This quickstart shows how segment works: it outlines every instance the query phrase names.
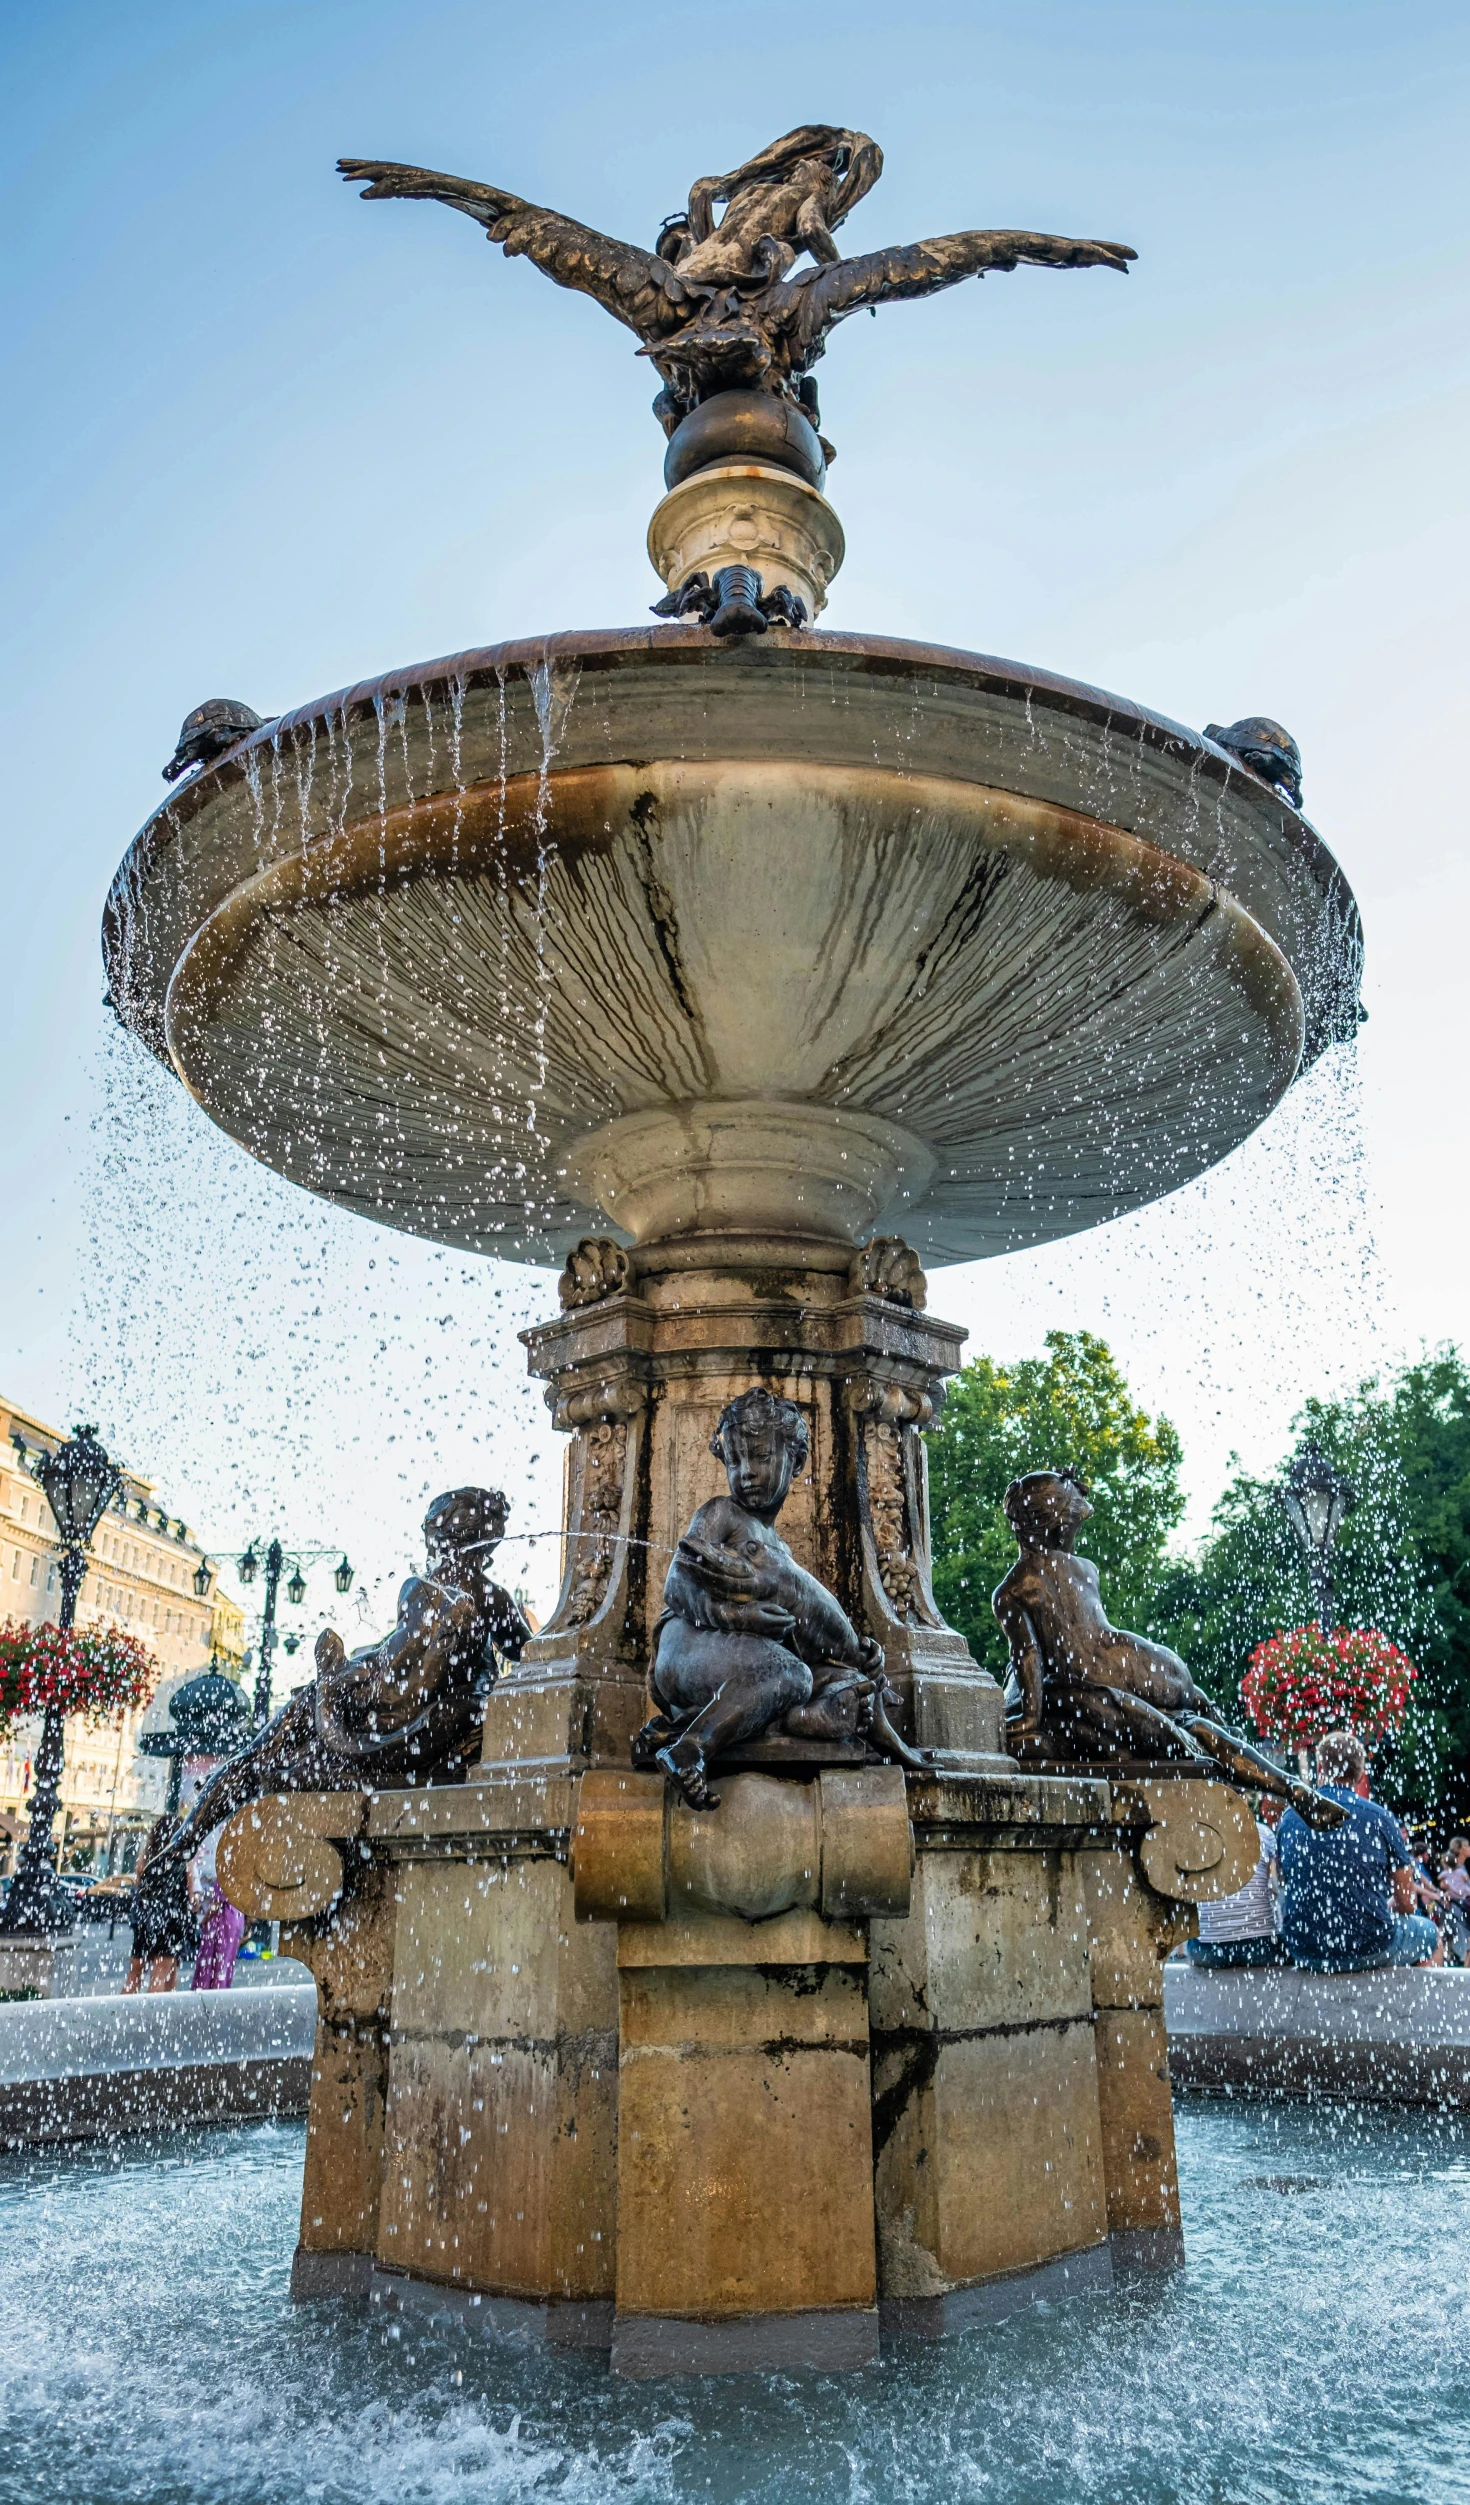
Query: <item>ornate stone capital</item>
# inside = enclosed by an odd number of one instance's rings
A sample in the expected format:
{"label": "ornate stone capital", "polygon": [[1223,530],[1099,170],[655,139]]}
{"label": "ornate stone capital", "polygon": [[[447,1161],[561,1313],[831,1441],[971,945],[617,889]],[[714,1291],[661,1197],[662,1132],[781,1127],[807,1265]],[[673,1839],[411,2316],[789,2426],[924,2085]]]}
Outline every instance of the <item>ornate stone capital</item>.
{"label": "ornate stone capital", "polygon": [[928,1426],[936,1413],[937,1403],[933,1392],[896,1380],[866,1374],[849,1378],[843,1388],[844,1404],[854,1416],[864,1420],[872,1420],[891,1427]]}

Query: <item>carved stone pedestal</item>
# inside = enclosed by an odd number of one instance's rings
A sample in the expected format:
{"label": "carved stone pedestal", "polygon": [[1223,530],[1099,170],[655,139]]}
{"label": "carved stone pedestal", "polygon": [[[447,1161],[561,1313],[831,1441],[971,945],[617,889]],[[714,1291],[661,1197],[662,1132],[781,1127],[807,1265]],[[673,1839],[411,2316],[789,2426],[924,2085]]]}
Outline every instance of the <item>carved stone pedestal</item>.
{"label": "carved stone pedestal", "polygon": [[[628,1743],[646,1715],[646,1672],[668,1564],[693,1511],[725,1484],[709,1443],[726,1402],[758,1383],[802,1408],[810,1433],[810,1459],[782,1514],[781,1531],[799,1561],[836,1595],[856,1626],[882,1644],[902,1735],[956,1767],[1004,1769],[1001,1692],[936,1610],[931,1590],[923,1435],[958,1364],[963,1331],[924,1312],[924,1280],[914,1256],[893,1238],[860,1249],[831,1240],[684,1233],[628,1254],[611,1242],[579,1246],[563,1278],[563,1318],[526,1334],[531,1370],[546,1379],[556,1425],[569,1433],[565,1574],[553,1617],[490,1699],[484,1725],[483,1768],[532,1765],[563,1772],[628,1763]],[[704,1190],[723,1150],[701,1139],[690,1188]],[[737,1123],[731,1156],[756,1154]]]}
{"label": "carved stone pedestal", "polygon": [[220,1844],[221,1881],[247,1914],[288,1919],[282,1946],[311,1964],[321,1994],[295,2293],[354,2296],[601,2350],[628,2375],[858,2365],[873,2356],[880,2332],[931,2336],[1054,2297],[1108,2288],[1116,2267],[1162,2267],[1180,2254],[1173,2129],[1162,2037],[1160,1957],[1190,1929],[1193,1901],[1230,1892],[1255,1864],[1255,1827],[1238,1794],[1189,1775],[1130,1782],[1024,1773],[908,1778],[892,1767],[832,1767],[815,1774],[727,1774],[718,1812],[693,1813],[660,1778],[617,1769],[493,1776],[436,1791],[269,1799],[239,1813]]}
{"label": "carved stone pedestal", "polygon": [[[862,2365],[888,2332],[929,2336],[1048,2298],[1110,2287],[1116,2265],[1159,2267],[1180,2251],[1159,1958],[1189,1928],[1191,1903],[1238,1887],[1255,1865],[1256,1831],[1238,1795],[1185,1769],[1120,1779],[1021,1768],[1002,1752],[1000,1691],[938,1615],[930,1587],[923,1441],[962,1335],[925,1314],[923,1273],[901,1242],[702,1234],[687,1229],[629,1254],[607,1239],[581,1243],[566,1266],[561,1319],[527,1335],[531,1361],[570,1437],[564,1578],[554,1616],[487,1701],[481,1762],[467,1780],[418,1791],[297,1795],[242,1810],[221,1839],[220,1879],[241,1909],[293,1923],[285,1944],[312,1966],[321,1993],[296,2293],[357,2295],[603,2350],[630,2376]],[[812,1742],[773,1730],[717,1763],[718,1807],[696,1811],[661,1775],[631,1768],[666,1566],[692,1513],[721,1483],[710,1442],[725,1404],[757,1383],[801,1407],[811,1446],[781,1520],[793,1552],[883,1649],[903,1735],[932,1754],[931,1772],[907,1775],[859,1740]],[[728,1168],[755,1194],[761,1156],[788,1150],[737,1105],[727,1125],[691,1124],[684,1168],[660,1151],[658,1189],[717,1200]],[[826,1133],[813,1194],[894,1190],[893,1142],[856,1142],[848,1172]],[[641,1191],[639,1151],[614,1141],[626,1189]]]}

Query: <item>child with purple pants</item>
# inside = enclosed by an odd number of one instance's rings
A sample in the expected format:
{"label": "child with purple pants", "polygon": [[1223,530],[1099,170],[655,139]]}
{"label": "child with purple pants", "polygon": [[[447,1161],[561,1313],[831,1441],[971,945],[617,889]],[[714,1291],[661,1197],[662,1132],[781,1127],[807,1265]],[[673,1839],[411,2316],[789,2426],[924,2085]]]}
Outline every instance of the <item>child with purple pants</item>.
{"label": "child with purple pants", "polygon": [[210,1835],[189,1864],[190,1891],[203,1918],[200,1942],[193,1971],[192,1990],[228,1989],[232,1986],[234,1964],[246,1930],[246,1917],[225,1898],[214,1871],[220,1829]]}

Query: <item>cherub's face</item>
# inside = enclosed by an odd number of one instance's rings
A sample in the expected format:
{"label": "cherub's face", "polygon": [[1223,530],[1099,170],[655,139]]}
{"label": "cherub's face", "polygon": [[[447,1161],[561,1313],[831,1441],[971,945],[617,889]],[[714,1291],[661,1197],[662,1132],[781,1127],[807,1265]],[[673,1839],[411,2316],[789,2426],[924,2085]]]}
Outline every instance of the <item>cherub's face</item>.
{"label": "cherub's face", "polygon": [[772,1522],[785,1499],[797,1469],[798,1455],[796,1440],[778,1419],[773,1419],[728,1426],[722,1439],[729,1491],[733,1499],[756,1518]]}

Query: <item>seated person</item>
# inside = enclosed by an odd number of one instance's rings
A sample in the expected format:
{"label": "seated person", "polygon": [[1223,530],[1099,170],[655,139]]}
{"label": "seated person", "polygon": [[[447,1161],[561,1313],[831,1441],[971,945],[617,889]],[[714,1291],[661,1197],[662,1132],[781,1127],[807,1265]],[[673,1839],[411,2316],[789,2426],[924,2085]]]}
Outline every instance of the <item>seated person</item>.
{"label": "seated person", "polygon": [[1463,1909],[1470,1909],[1470,1838],[1458,1834],[1450,1838],[1442,1853],[1439,1881],[1440,1888],[1451,1901]]}
{"label": "seated person", "polygon": [[1440,1857],[1439,1886],[1445,1900],[1441,1921],[1448,1954],[1460,1966],[1470,1964],[1470,1839],[1458,1834],[1450,1838]]}
{"label": "seated person", "polygon": [[1287,1964],[1288,1960],[1280,1940],[1278,1848],[1273,1822],[1280,1816],[1280,1803],[1261,1798],[1254,1803],[1261,1854],[1255,1871],[1244,1888],[1224,1898],[1198,1905],[1199,1936],[1187,1944],[1187,1955],[1191,1963],[1209,1969]]}
{"label": "seated person", "polygon": [[1277,1840],[1283,1891],[1282,1940],[1294,1964],[1326,1973],[1442,1963],[1443,1951],[1434,1921],[1413,1910],[1418,1890],[1410,1849],[1398,1823],[1384,1806],[1371,1801],[1365,1749],[1353,1733],[1344,1731],[1328,1734],[1315,1750],[1318,1789],[1347,1812],[1343,1825],[1329,1832],[1314,1831],[1292,1810],[1283,1815]]}

